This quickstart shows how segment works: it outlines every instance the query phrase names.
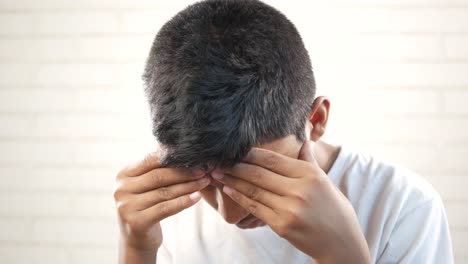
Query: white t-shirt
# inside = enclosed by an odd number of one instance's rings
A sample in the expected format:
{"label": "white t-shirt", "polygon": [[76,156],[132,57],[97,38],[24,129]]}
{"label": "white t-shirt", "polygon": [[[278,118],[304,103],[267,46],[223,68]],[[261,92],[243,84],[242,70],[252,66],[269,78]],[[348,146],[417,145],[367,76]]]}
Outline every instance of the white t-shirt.
{"label": "white t-shirt", "polygon": [[[379,161],[372,157],[352,152],[343,147],[329,172],[328,176],[350,201],[356,213],[369,247],[373,263],[394,263],[453,264],[452,247],[446,214],[440,197],[429,183],[415,173],[403,168]],[[162,221],[163,244],[158,251],[157,263],[191,264],[260,263],[314,263],[312,259],[294,247],[287,241],[279,236],[267,226],[244,230],[226,222],[211,206],[202,199],[196,205]]]}

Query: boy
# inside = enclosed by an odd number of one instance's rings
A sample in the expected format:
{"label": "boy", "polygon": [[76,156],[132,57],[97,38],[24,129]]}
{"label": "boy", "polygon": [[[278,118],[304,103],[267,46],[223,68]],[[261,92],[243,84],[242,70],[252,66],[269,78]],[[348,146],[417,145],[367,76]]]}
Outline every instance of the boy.
{"label": "boy", "polygon": [[153,133],[160,143],[157,152],[148,155],[140,162],[125,167],[117,176],[115,195],[121,230],[120,263],[453,263],[452,250],[446,215],[440,198],[431,186],[412,172],[322,141],[328,118],[330,103],[326,97],[315,97],[315,82],[309,56],[295,27],[283,14],[262,2],[253,0],[208,0],[190,6],[179,13],[163,26],[153,43],[144,73],[145,89],[151,110]]}

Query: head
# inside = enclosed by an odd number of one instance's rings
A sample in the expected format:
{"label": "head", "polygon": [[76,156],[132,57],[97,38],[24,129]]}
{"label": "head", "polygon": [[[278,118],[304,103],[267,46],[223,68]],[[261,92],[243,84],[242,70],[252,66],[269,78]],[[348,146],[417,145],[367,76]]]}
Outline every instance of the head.
{"label": "head", "polygon": [[[177,14],[160,29],[152,45],[143,76],[153,124],[153,133],[164,152],[161,162],[163,166],[193,169],[202,168],[208,173],[217,167],[231,166],[240,161],[252,147],[266,148],[296,158],[304,140],[318,140],[323,134],[328,114],[328,101],[322,97],[315,100],[315,82],[309,57],[301,38],[294,25],[279,11],[259,1],[253,0],[208,0],[191,5]],[[249,214],[222,192],[222,185],[215,182],[202,191],[204,199],[222,214],[228,223],[238,223]]]}

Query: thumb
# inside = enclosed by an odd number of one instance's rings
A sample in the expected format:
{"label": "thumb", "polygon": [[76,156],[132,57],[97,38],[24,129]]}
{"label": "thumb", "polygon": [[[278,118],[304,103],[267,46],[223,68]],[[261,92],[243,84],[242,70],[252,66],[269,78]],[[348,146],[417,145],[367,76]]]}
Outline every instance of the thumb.
{"label": "thumb", "polygon": [[302,160],[315,164],[317,164],[317,161],[315,157],[314,148],[314,142],[306,139],[302,146],[299,153],[299,159]]}

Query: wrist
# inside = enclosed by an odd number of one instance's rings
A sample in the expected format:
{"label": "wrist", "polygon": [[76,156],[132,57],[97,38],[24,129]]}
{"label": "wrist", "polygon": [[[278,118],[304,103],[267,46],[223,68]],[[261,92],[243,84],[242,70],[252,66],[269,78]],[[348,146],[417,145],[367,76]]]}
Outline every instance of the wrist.
{"label": "wrist", "polygon": [[137,264],[150,263],[154,264],[156,261],[156,257],[158,249],[157,247],[151,248],[142,248],[136,247],[121,240],[119,248],[119,263],[124,264],[128,263]]}
{"label": "wrist", "polygon": [[162,239],[157,239],[157,240],[150,237],[142,236],[136,237],[138,236],[125,236],[121,235],[120,238],[119,243],[120,241],[120,247],[124,247],[137,252],[155,252],[160,247],[162,243]]}
{"label": "wrist", "polygon": [[355,264],[371,264],[371,260],[370,253],[367,248],[357,248],[346,250],[341,249],[334,252],[314,259],[318,264],[338,264],[342,263]]}

